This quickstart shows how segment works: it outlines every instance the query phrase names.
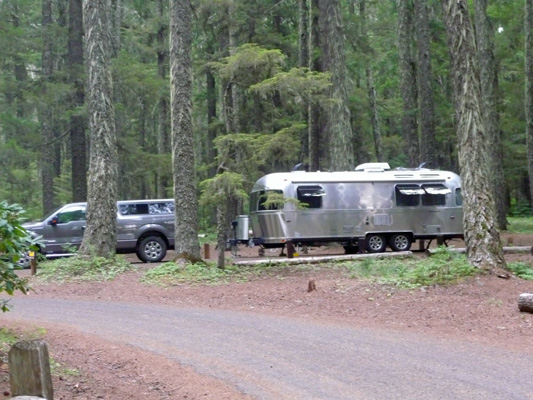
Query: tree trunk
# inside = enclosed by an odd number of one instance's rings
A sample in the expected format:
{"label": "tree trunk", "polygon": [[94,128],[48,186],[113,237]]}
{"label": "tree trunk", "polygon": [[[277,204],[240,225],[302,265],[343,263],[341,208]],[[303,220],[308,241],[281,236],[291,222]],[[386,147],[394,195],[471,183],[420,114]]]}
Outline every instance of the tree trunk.
{"label": "tree trunk", "polygon": [[89,171],[87,209],[87,225],[82,244],[80,248],[80,254],[101,256],[109,258],[114,256],[116,249],[116,215],[118,163],[114,111],[112,104],[112,82],[109,63],[110,62],[108,20],[107,0],[84,0],[84,23],[88,72],[88,85],[89,97],[88,102],[91,145]]}
{"label": "tree trunk", "polygon": [[435,124],[435,109],[433,96],[431,63],[430,46],[430,37],[428,7],[427,0],[415,0],[415,28],[417,41],[418,59],[418,91],[420,123],[421,132],[420,137],[420,162],[426,162],[429,167],[434,168],[439,168],[439,163],[437,155],[441,153],[437,147]]}
{"label": "tree trunk", "polygon": [[122,0],[111,0],[111,6],[110,23],[111,21],[110,28],[111,32],[110,32],[112,47],[112,57],[115,58],[118,54],[120,50],[121,46],[120,30],[121,28],[124,9],[122,4]]}
{"label": "tree trunk", "polygon": [[530,200],[533,206],[533,38],[532,34],[533,28],[533,0],[525,0],[525,15],[524,19],[525,41],[525,108],[526,130],[527,154],[530,196]]}
{"label": "tree trunk", "polygon": [[70,106],[73,112],[70,118],[71,169],[72,202],[87,201],[87,145],[85,129],[86,122],[83,112],[81,111],[85,101],[85,92],[83,78],[84,59],[83,40],[83,23],[82,0],[69,0],[68,39],[68,68],[69,80],[73,86],[73,90],[70,100]]}
{"label": "tree trunk", "polygon": [[[217,153],[214,143],[217,136],[217,128],[215,125],[217,117],[217,90],[215,77],[210,68],[205,68],[206,91],[207,121],[208,125],[207,130],[206,157],[205,163],[209,166],[208,173],[208,177],[210,178],[215,176],[217,169],[216,161]],[[213,43],[214,37],[208,39],[207,50],[209,57],[214,57],[214,52],[215,52]]]}
{"label": "tree trunk", "polygon": [[49,85],[53,72],[54,59],[53,55],[52,22],[52,0],[42,0],[42,21],[43,37],[42,60],[42,76],[41,81],[44,100],[40,106],[41,110],[40,115],[41,134],[43,143],[41,150],[41,172],[43,213],[46,215],[53,211],[55,207],[54,196],[54,160],[55,156],[54,152],[55,148],[54,143],[53,114],[46,95],[49,89]]}
{"label": "tree trunk", "polygon": [[360,0],[359,7],[361,23],[361,34],[364,45],[363,51],[367,55],[365,58],[365,72],[367,87],[368,98],[370,110],[372,128],[376,158],[379,161],[383,161],[383,154],[380,125],[379,120],[379,115],[376,102],[376,93],[373,75],[370,63],[370,58],[374,52],[373,51],[368,42],[368,33],[366,27],[366,0]]}
{"label": "tree trunk", "polygon": [[191,10],[189,2],[178,0],[172,0],[170,4],[170,42],[171,114],[172,148],[175,208],[175,248],[178,255],[189,258],[200,259],[200,248],[198,240],[197,217],[197,197],[195,173],[194,150],[192,119],[192,53]]}
{"label": "tree trunk", "polygon": [[481,108],[481,95],[474,34],[467,7],[467,0],[442,0],[446,29],[451,60],[451,68],[455,96],[459,160],[462,183],[465,241],[469,262],[476,267],[487,269],[499,267],[505,269],[505,262],[496,221],[494,202],[489,185],[488,145]]}
{"label": "tree trunk", "polygon": [[227,213],[227,203],[222,201],[218,203],[216,207],[217,227],[217,246],[218,250],[217,267],[221,269],[225,269],[225,251],[227,239],[227,222],[228,218]]}
{"label": "tree trunk", "polygon": [[354,166],[353,136],[350,111],[348,101],[345,47],[345,36],[342,28],[343,24],[341,10],[340,0],[319,0],[319,21],[322,70],[330,72],[332,79],[332,85],[329,96],[334,100],[327,108],[325,137],[327,137],[328,147],[328,170],[353,170]]}
{"label": "tree trunk", "polygon": [[[309,138],[308,146],[309,150],[308,161],[310,171],[316,171],[321,169],[322,152],[324,147],[320,146],[322,129],[321,128],[321,108],[315,103],[310,102],[308,110],[308,132]],[[318,12],[318,0],[311,0],[310,17],[310,26],[309,53],[313,55],[309,59],[309,69],[312,71],[321,71],[321,58],[319,48],[320,50]]]}
{"label": "tree trunk", "polygon": [[503,230],[507,229],[507,199],[508,193],[504,174],[499,112],[498,108],[498,82],[496,62],[494,56],[493,31],[491,22],[486,13],[487,5],[487,0],[474,0],[475,14],[476,33],[478,48],[478,55],[480,70],[480,78],[484,115],[486,123],[486,133],[489,144],[489,158],[490,182],[496,208],[498,229]]}
{"label": "tree trunk", "polygon": [[[168,62],[168,45],[167,41],[168,31],[168,25],[164,23],[165,7],[168,2],[162,0],[158,0],[158,14],[160,26],[157,32],[157,41],[158,45],[157,52],[157,73],[162,82],[167,82]],[[169,101],[167,90],[162,90],[159,96],[158,105],[158,155],[165,155],[170,154],[171,148],[170,132]],[[168,175],[159,169],[157,173],[157,195],[161,198],[168,198],[168,189],[171,185]]]}
{"label": "tree trunk", "polygon": [[[298,66],[301,68],[309,68],[309,63],[310,59],[309,55],[310,41],[309,42],[310,34],[309,30],[310,14],[309,0],[298,0],[298,27],[299,39],[298,43],[299,55]],[[309,162],[309,129],[302,131],[300,138],[300,159],[308,168]],[[309,99],[304,99],[304,102],[302,106],[302,120],[307,122],[309,128],[309,109],[310,103]]]}
{"label": "tree trunk", "polygon": [[402,130],[406,148],[405,151],[408,157],[409,166],[414,167],[418,166],[420,162],[419,155],[418,127],[417,118],[417,94],[416,71],[412,48],[413,38],[413,11],[409,0],[398,0],[398,51],[399,55],[400,89],[403,103],[402,124]]}

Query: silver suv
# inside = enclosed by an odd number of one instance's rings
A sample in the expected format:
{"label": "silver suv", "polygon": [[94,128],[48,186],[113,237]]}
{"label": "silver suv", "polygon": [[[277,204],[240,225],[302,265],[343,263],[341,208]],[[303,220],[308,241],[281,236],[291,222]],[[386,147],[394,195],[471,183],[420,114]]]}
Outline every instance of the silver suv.
{"label": "silver suv", "polygon": [[[160,199],[156,200],[141,200],[119,201],[117,205],[117,253],[135,253],[142,262],[158,262],[164,259],[168,249],[174,248],[174,201],[170,199]],[[36,235],[42,236],[42,246],[40,250],[46,257],[63,256],[71,253],[81,245],[86,224],[86,203],[72,203],[63,206],[39,222],[23,224],[24,228]]]}

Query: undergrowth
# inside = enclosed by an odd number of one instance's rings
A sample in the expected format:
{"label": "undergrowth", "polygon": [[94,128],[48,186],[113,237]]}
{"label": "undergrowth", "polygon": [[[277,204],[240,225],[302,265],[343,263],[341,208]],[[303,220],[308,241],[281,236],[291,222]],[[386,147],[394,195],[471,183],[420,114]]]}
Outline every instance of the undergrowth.
{"label": "undergrowth", "polygon": [[466,256],[451,251],[445,247],[439,247],[434,254],[427,258],[409,257],[397,259],[366,259],[353,261],[344,264],[351,278],[356,278],[371,279],[384,284],[390,284],[404,288],[413,288],[422,286],[441,285],[453,284],[467,277],[473,276],[482,272],[468,263]]}
{"label": "undergrowth", "polygon": [[333,269],[344,271],[350,278],[373,280],[380,283],[393,285],[404,288],[411,288],[423,286],[451,284],[482,272],[478,269],[469,265],[465,256],[451,251],[443,246],[437,250],[432,256],[427,258],[411,257],[377,259],[373,258],[320,264],[303,264],[299,265],[277,264],[264,264],[249,266],[228,265],[225,269],[218,269],[214,263],[201,264],[203,263],[182,265],[175,263],[165,263],[146,272],[141,280],[145,283],[166,286],[185,284],[209,284],[213,285],[231,282],[244,282],[264,276],[274,277],[281,279],[306,272],[324,269]]}
{"label": "undergrowth", "polygon": [[135,269],[135,267],[131,264],[121,255],[117,255],[113,258],[75,256],[48,261],[39,264],[37,277],[44,281],[64,282],[69,281],[94,281],[111,280],[121,274]]}
{"label": "undergrowth", "polygon": [[209,284],[214,285],[232,282],[246,282],[252,279],[263,275],[274,276],[281,279],[298,270],[308,270],[315,269],[317,266],[304,265],[292,266],[266,263],[258,265],[248,266],[242,266],[229,264],[223,269],[217,267],[215,263],[180,264],[172,262],[168,262],[147,271],[142,278],[142,282],[162,286],[169,286],[183,284]]}
{"label": "undergrowth", "polygon": [[508,270],[518,277],[525,280],[533,280],[533,269],[531,268],[531,264],[524,262],[510,262],[512,263],[508,263],[507,268]]}
{"label": "undergrowth", "polygon": [[508,220],[509,224],[508,225],[507,231],[511,233],[525,233],[523,234],[533,233],[533,218],[529,217],[509,217]]}

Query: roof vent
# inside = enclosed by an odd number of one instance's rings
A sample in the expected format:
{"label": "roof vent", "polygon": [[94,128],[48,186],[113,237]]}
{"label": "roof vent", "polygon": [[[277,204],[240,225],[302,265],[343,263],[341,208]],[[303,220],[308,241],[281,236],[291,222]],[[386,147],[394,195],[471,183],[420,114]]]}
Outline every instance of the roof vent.
{"label": "roof vent", "polygon": [[356,171],[373,172],[382,172],[386,170],[390,170],[390,167],[388,163],[365,163],[358,165],[355,169]]}

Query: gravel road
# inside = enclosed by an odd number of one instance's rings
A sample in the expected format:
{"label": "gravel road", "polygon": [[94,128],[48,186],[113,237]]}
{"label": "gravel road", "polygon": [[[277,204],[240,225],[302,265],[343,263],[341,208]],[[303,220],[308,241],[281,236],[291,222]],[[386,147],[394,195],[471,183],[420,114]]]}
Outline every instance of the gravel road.
{"label": "gravel road", "polygon": [[257,399],[425,399],[533,399],[532,356],[471,343],[440,340],[419,334],[410,334],[333,324],[318,321],[269,316],[256,313],[97,301],[83,301],[18,297],[11,300],[12,310],[1,318],[38,322],[44,326],[48,323],[61,324],[111,340],[131,345],[178,361],[191,366],[201,373],[221,379]]}

